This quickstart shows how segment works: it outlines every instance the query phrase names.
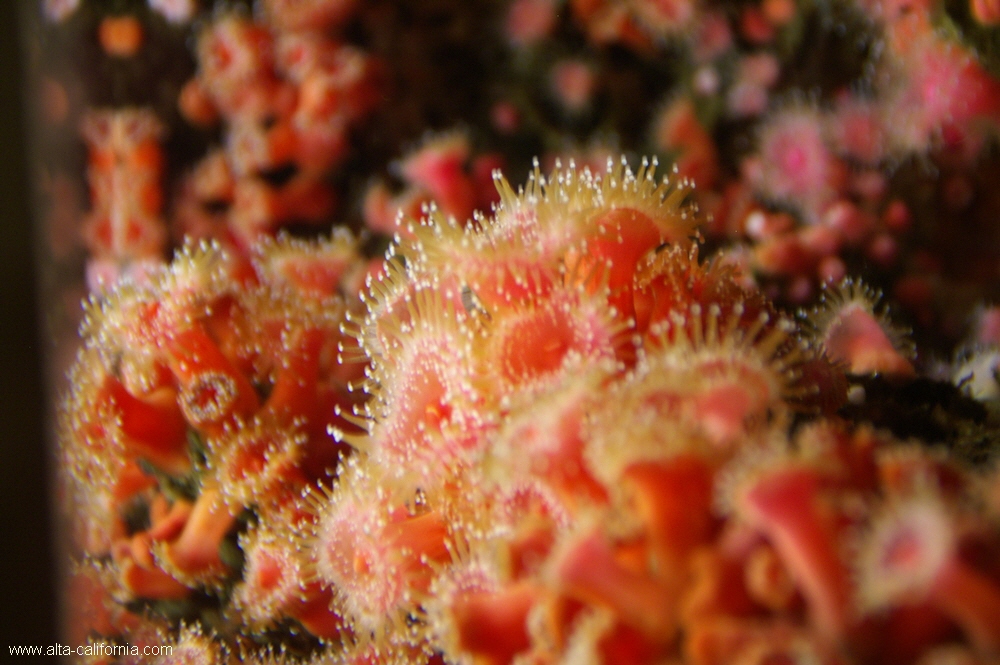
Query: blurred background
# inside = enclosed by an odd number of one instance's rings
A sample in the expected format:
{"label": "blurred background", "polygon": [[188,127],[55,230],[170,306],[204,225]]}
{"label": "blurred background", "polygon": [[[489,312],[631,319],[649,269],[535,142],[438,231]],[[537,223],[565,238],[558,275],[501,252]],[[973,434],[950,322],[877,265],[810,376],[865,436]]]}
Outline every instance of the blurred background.
{"label": "blurred background", "polygon": [[0,439],[0,565],[0,631],[3,635],[0,654],[13,644],[52,644],[56,642],[55,615],[55,563],[51,554],[48,494],[48,457],[44,431],[45,407],[37,311],[34,256],[26,158],[27,142],[24,107],[22,60],[18,33],[22,11],[33,4],[26,2],[0,2],[0,274],[0,351],[2,358],[0,377],[0,423],[4,424]]}

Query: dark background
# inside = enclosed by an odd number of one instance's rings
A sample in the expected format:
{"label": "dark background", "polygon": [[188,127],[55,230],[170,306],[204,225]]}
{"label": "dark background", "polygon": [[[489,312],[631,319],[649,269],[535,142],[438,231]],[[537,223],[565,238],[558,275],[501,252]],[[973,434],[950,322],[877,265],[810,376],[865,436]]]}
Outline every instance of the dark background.
{"label": "dark background", "polygon": [[45,412],[35,287],[36,283],[26,155],[28,144],[24,112],[22,60],[19,39],[19,13],[38,6],[29,0],[1,0],[0,5],[0,359],[0,534],[0,654],[7,654],[8,645],[26,644],[51,645],[57,641],[55,602],[55,564],[50,546],[48,460],[43,421]]}

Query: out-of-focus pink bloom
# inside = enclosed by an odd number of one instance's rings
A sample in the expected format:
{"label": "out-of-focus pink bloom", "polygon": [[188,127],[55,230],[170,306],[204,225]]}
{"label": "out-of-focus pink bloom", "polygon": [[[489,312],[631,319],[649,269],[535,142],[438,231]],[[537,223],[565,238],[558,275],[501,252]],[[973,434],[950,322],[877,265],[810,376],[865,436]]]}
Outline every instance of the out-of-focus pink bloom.
{"label": "out-of-focus pink bloom", "polygon": [[835,199],[844,184],[846,172],[843,165],[830,150],[825,139],[823,118],[818,111],[794,107],[778,111],[766,119],[760,130],[758,142],[759,146],[755,159],[751,180],[757,192],[766,199],[795,207],[808,222],[815,222],[826,206]]}
{"label": "out-of-focus pink bloom", "polygon": [[726,101],[729,113],[736,117],[747,117],[759,115],[765,111],[769,104],[769,91],[777,81],[780,72],[778,60],[772,53],[760,52],[740,58],[734,81],[727,92]]}
{"label": "out-of-focus pink bloom", "polygon": [[776,29],[767,16],[757,5],[746,5],[740,14],[739,23],[739,30],[743,38],[753,44],[761,45],[773,42],[776,34]]}
{"label": "out-of-focus pink bloom", "polygon": [[494,128],[502,134],[512,134],[518,131],[522,120],[520,111],[513,103],[505,100],[501,100],[494,104],[490,113],[491,122]]}
{"label": "out-of-focus pink bloom", "polygon": [[704,63],[721,56],[733,47],[734,43],[732,32],[728,20],[725,15],[717,11],[707,11],[698,14],[696,18],[695,35],[692,46],[693,54],[697,62]]}
{"label": "out-of-focus pink bloom", "polygon": [[132,261],[141,260],[163,261],[167,236],[166,222],[161,218],[163,153],[160,143],[163,127],[154,114],[147,109],[95,110],[85,117],[81,129],[89,149],[89,180],[91,195],[91,209],[84,222],[83,237],[96,262],[91,270],[97,284],[97,275],[107,277],[117,272],[109,267],[114,263],[122,270]]}
{"label": "out-of-focus pink bloom", "polygon": [[974,17],[982,24],[988,26],[995,26],[1000,24],[1000,3],[996,0],[970,0],[970,6]]}
{"label": "out-of-focus pink bloom", "polygon": [[984,70],[974,56],[959,45],[947,42],[932,34],[918,39],[900,57],[902,75],[898,78],[899,87],[889,95],[885,109],[887,127],[891,129],[890,135],[897,145],[910,150],[923,151],[938,143],[956,149],[971,158],[977,153],[984,137],[981,123],[1000,119],[1000,82]]}
{"label": "out-of-focus pink bloom", "polygon": [[45,16],[49,21],[56,22],[60,22],[64,20],[76,10],[80,4],[80,0],[44,0],[43,5],[43,9]]}
{"label": "out-of-focus pink bloom", "polygon": [[555,0],[514,0],[508,9],[504,27],[507,40],[515,46],[532,46],[550,36],[555,27],[557,19],[557,9]]}
{"label": "out-of-focus pink bloom", "polygon": [[172,23],[179,24],[186,23],[190,21],[196,9],[195,0],[148,0],[150,8],[159,13],[168,21]]}
{"label": "out-of-focus pink bloom", "polygon": [[553,66],[550,76],[550,84],[554,95],[563,109],[571,114],[577,114],[583,112],[589,107],[595,92],[597,81],[595,73],[588,63],[578,60],[562,60]]}
{"label": "out-of-focus pink bloom", "polygon": [[908,16],[921,15],[926,15],[933,4],[933,0],[858,0],[858,5],[876,19],[887,24],[893,24]]}
{"label": "out-of-focus pink bloom", "polygon": [[885,119],[876,100],[864,99],[851,95],[845,95],[839,99],[834,110],[829,117],[830,139],[835,150],[849,159],[867,165],[877,165],[886,155],[888,147],[887,129],[883,125]]}
{"label": "out-of-focus pink bloom", "polygon": [[899,244],[896,238],[887,233],[880,233],[871,239],[866,246],[865,250],[867,255],[875,264],[884,269],[890,268],[894,265],[899,254]]}

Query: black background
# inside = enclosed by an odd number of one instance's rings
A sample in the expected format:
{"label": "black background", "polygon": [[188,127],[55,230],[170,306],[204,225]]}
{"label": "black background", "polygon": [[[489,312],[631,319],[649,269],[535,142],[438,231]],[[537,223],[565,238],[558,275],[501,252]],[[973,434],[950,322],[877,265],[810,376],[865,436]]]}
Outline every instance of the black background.
{"label": "black background", "polygon": [[28,144],[25,126],[22,61],[19,39],[19,13],[39,6],[31,0],[3,0],[0,4],[0,359],[0,526],[0,654],[6,656],[9,645],[51,645],[57,641],[55,602],[55,563],[52,555],[48,490],[48,459],[43,420],[45,413],[35,288],[36,284],[26,154]]}

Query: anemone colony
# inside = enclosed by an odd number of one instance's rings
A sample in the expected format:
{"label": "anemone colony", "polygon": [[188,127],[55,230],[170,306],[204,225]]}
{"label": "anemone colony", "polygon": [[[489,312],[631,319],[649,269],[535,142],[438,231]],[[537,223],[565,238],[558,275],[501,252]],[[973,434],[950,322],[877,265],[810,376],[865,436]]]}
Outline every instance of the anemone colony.
{"label": "anemone colony", "polygon": [[[84,2],[43,1],[51,34],[89,31],[111,75],[110,95],[143,96],[126,84],[147,43],[195,32],[192,67],[178,76],[160,60],[162,87],[176,113],[128,100],[82,108],[56,74],[43,82],[45,121],[57,126],[77,114],[87,151],[90,211],[68,209],[69,196],[54,196],[48,220],[53,232],[78,225],[77,265],[90,290],[59,415],[60,498],[72,561],[66,585],[68,642],[173,647],[161,663],[468,663],[919,664],[1000,662],[1000,486],[997,474],[1000,314],[994,306],[997,250],[983,220],[995,212],[1000,83],[986,68],[996,56],[997,3],[876,2],[519,0],[469,4],[266,0],[203,11],[194,1],[148,0],[111,13]],[[501,73],[477,91],[497,96],[481,109],[489,131],[455,127],[430,135],[397,160],[408,128],[477,110],[444,96],[408,54],[437,43],[456,48],[466,29],[472,53],[503,54]],[[859,39],[829,62],[809,57],[809,40],[854,31]],[[515,188],[499,168],[528,149],[544,154]],[[662,93],[664,103],[629,115],[618,105],[647,83]],[[609,157],[615,140],[670,158],[665,177],[658,158]],[[475,43],[477,20],[490,25],[502,46]],[[961,262],[951,255],[976,230],[987,233]],[[84,662],[138,662],[135,656],[104,651]],[[72,192],[69,177],[50,171],[51,193]],[[49,249],[57,263],[75,256],[55,236]],[[640,116],[650,131],[642,138],[628,125]],[[490,131],[509,149],[484,149]],[[587,148],[565,148],[570,136],[591,141]]]}

